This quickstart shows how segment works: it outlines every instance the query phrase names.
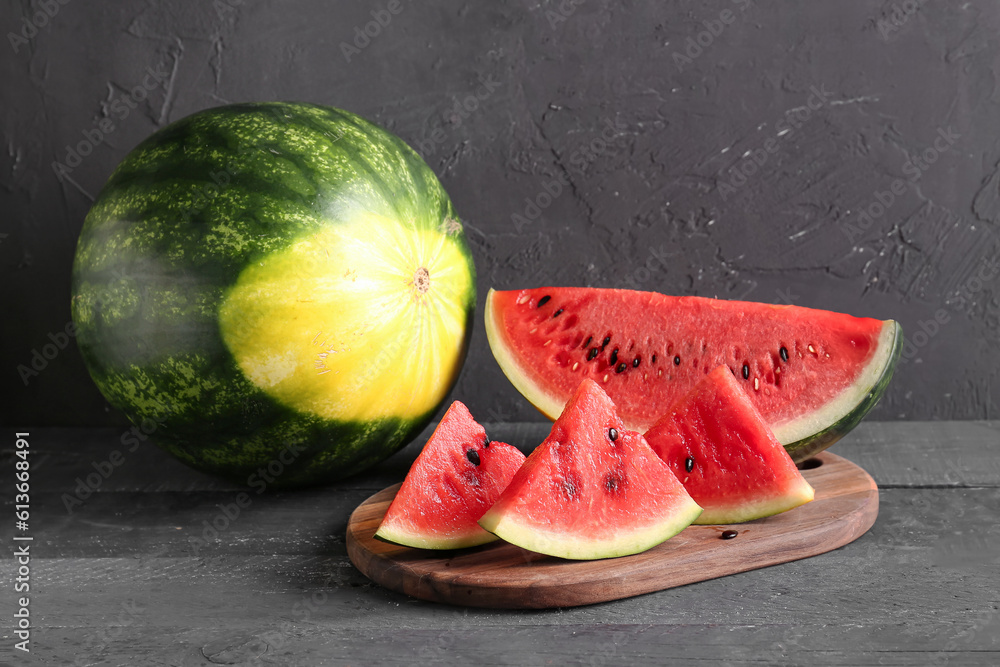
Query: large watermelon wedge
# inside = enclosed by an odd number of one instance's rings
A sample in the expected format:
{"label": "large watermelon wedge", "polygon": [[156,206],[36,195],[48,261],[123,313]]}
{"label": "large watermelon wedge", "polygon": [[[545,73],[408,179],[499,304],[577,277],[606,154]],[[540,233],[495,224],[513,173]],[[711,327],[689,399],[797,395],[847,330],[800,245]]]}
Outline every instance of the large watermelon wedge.
{"label": "large watermelon wedge", "polygon": [[702,512],[664,462],[654,452],[639,433],[625,429],[611,400],[594,381],[585,378],[554,425],[545,441],[535,448],[491,509],[478,521],[483,527],[511,543],[531,551],[569,559],[594,559],[616,557],[642,552],[677,534]]}
{"label": "large watermelon wedge", "polygon": [[856,425],[878,401],[887,386],[901,350],[902,330],[894,320],[883,321],[800,307],[689,297],[677,297],[648,292],[591,288],[546,287],[534,289],[489,292],[485,311],[486,329],[492,352],[512,384],[543,413],[554,420],[583,378],[593,379],[610,395],[627,427],[644,432],[710,370],[726,364],[744,383],[751,400],[795,461],[800,461],[829,446]]}
{"label": "large watermelon wedge", "polygon": [[83,357],[102,395],[160,445],[190,465],[255,486],[289,486],[329,481],[358,472],[400,449],[427,425],[457,378],[465,356],[475,302],[475,271],[462,227],[448,197],[430,167],[399,138],[350,112],[308,104],[254,103],[217,107],[184,118],[151,135],[125,157],[101,192],[88,215],[79,238],[73,271],[72,312]]}
{"label": "large watermelon wedge", "polygon": [[814,499],[814,491],[750,402],[744,389],[726,366],[719,366],[696,384],[694,388],[672,406],[645,435],[647,442],[676,475],[690,495],[704,510],[695,522],[701,524],[739,523],[783,512]]}

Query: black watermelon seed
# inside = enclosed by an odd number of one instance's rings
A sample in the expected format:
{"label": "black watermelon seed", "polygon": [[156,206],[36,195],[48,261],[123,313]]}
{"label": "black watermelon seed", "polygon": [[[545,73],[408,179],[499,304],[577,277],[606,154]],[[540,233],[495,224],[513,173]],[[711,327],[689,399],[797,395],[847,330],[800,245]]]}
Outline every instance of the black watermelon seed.
{"label": "black watermelon seed", "polygon": [[612,337],[608,336],[606,337],[605,337],[602,343],[601,348],[603,351],[603,348],[607,346],[610,342]]}
{"label": "black watermelon seed", "polygon": [[738,531],[734,530],[726,530],[721,533],[720,538],[725,540],[732,539],[738,536]]}
{"label": "black watermelon seed", "polygon": [[582,346],[584,348],[588,347],[593,338],[593,336],[590,336],[584,343]]}
{"label": "black watermelon seed", "polygon": [[614,366],[617,362],[618,348],[615,348],[612,352],[609,359],[609,364],[610,366]]}
{"label": "black watermelon seed", "polygon": [[742,374],[744,379],[748,379],[749,377],[749,368],[747,364],[744,364],[742,368]]}
{"label": "black watermelon seed", "polygon": [[651,363],[655,364],[657,359],[657,355],[655,354],[653,354],[651,358]]}
{"label": "black watermelon seed", "polygon": [[611,441],[616,441],[618,437],[618,433],[616,429],[614,428],[610,428],[608,434]]}
{"label": "black watermelon seed", "polygon": [[479,466],[481,462],[479,455],[475,450],[470,449],[466,453],[468,460],[476,466]]}
{"label": "black watermelon seed", "polygon": [[637,356],[633,361],[633,367],[637,367],[640,365],[641,359],[641,358]]}
{"label": "black watermelon seed", "polygon": [[538,302],[537,307],[540,308],[546,304],[551,298],[551,296],[550,295],[546,295],[541,298]]}
{"label": "black watermelon seed", "polygon": [[616,367],[616,373],[620,373],[624,372],[627,368],[627,364],[623,362]]}
{"label": "black watermelon seed", "polygon": [[594,359],[599,353],[599,348],[595,347],[588,352],[587,359],[589,361]]}
{"label": "black watermelon seed", "polygon": [[618,486],[618,481],[616,477],[609,475],[605,481],[605,487],[607,491],[613,492],[617,490]]}
{"label": "black watermelon seed", "polygon": [[674,359],[674,364],[678,366],[680,365],[681,361],[679,356],[675,356]]}
{"label": "black watermelon seed", "polygon": [[564,311],[564,309],[560,308],[554,313],[553,318],[557,317],[563,313]]}
{"label": "black watermelon seed", "polygon": [[779,351],[780,356],[783,361],[787,362],[789,357],[788,354],[786,347],[782,346]]}
{"label": "black watermelon seed", "polygon": [[694,461],[693,457],[688,456],[685,460],[685,468],[686,472],[690,473],[693,469]]}

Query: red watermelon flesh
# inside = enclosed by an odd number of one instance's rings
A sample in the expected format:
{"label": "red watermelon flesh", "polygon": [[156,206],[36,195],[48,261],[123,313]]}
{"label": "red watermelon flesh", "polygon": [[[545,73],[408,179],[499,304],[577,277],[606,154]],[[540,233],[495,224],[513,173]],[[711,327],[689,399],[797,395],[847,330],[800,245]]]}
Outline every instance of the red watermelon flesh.
{"label": "red watermelon flesh", "polygon": [[626,429],[611,400],[595,382],[585,378],[553,426],[549,435],[530,455],[496,503],[480,520],[480,524],[506,541],[531,551],[569,559],[592,559],[622,556],[645,551],[679,532],[696,518],[701,510],[640,434]]}
{"label": "red watermelon flesh", "polygon": [[411,467],[375,534],[378,538],[407,546],[430,549],[455,549],[479,545],[496,540],[496,536],[482,529],[476,522],[494,503],[526,458],[523,454],[510,444],[489,441],[482,426],[476,422],[465,405],[456,400],[449,408]]}
{"label": "red watermelon flesh", "polygon": [[486,307],[486,329],[493,355],[516,388],[542,412],[554,420],[584,377],[594,380],[613,400],[627,427],[643,432],[711,370],[725,364],[735,373],[756,408],[795,460],[801,460],[826,447],[855,426],[880,398],[888,383],[901,349],[902,333],[897,323],[807,308],[613,289],[547,287],[509,291],[489,291]]}
{"label": "red watermelon flesh", "polygon": [[813,499],[814,491],[802,476],[784,448],[776,439],[728,367],[720,366],[705,377],[645,434],[647,441],[678,478],[695,501],[705,509],[695,522],[701,524],[723,524],[743,522],[783,512]]}

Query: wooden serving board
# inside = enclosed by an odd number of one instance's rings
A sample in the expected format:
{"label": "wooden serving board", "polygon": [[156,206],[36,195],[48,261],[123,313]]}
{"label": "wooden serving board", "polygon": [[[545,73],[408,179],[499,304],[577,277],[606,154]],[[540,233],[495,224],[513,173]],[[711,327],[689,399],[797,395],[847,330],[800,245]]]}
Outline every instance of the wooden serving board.
{"label": "wooden serving board", "polygon": [[[433,551],[388,544],[372,537],[400,485],[390,487],[365,500],[350,516],[345,543],[352,563],[366,576],[385,587],[420,599],[460,605],[500,608],[544,608],[577,606],[619,599],[805,558],[833,550],[860,537],[873,525],[878,513],[878,490],[874,481],[863,469],[841,457],[825,451],[809,461],[802,472],[816,492],[814,501],[779,515],[731,526],[690,526],[677,535],[644,553],[618,558],[589,561],[567,560],[538,554],[500,541],[474,548],[451,551]],[[738,537],[721,540],[723,530],[738,530]]]}

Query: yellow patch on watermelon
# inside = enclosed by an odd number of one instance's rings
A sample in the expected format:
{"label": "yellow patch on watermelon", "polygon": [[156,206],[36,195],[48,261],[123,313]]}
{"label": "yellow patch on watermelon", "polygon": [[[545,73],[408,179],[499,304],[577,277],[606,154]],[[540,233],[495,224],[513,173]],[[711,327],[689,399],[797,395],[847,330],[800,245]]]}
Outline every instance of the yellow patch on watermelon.
{"label": "yellow patch on watermelon", "polygon": [[407,419],[424,415],[443,399],[463,358],[467,312],[475,285],[470,263],[454,240],[439,231],[408,228],[370,215],[351,224],[329,226],[245,268],[220,305],[219,320],[223,339],[245,375],[268,395],[298,411],[340,421],[361,421],[391,417]]}

